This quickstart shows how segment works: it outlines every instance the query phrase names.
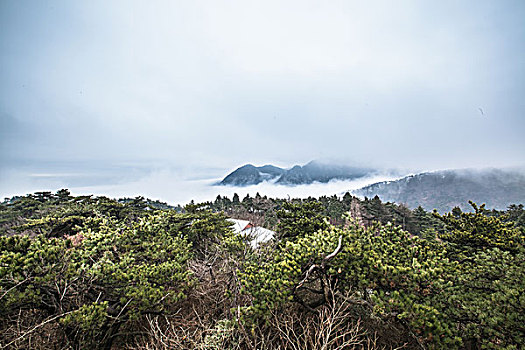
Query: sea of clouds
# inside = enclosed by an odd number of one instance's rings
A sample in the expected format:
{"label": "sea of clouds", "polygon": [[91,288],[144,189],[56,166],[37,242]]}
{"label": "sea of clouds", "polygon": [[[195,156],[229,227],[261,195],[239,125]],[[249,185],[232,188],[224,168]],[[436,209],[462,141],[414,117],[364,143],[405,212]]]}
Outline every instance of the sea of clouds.
{"label": "sea of clouds", "polygon": [[315,183],[307,185],[288,186],[265,182],[256,185],[241,187],[216,185],[222,178],[223,174],[215,169],[208,171],[204,169],[192,171],[168,168],[158,168],[150,171],[143,171],[129,170],[113,173],[109,172],[73,172],[73,173],[17,171],[3,172],[0,187],[0,193],[4,198],[40,191],[50,191],[54,192],[62,188],[67,188],[75,195],[86,195],[107,196],[113,198],[132,197],[141,196],[155,200],[159,200],[174,205],[179,204],[183,205],[193,201],[197,202],[212,201],[219,195],[231,198],[236,192],[242,200],[247,194],[253,197],[258,193],[262,196],[278,198],[300,198],[336,195],[341,196],[347,191],[351,191],[376,182],[396,179],[400,177],[391,174],[375,175],[350,181],[331,181],[327,183]]}

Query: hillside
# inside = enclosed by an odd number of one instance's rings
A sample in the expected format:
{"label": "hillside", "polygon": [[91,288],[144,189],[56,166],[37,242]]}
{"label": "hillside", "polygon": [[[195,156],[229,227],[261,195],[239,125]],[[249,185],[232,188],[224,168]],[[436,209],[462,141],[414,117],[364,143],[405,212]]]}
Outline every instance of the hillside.
{"label": "hillside", "polygon": [[285,170],[275,166],[271,165],[267,165],[259,167],[256,167],[251,164],[247,164],[237,169],[225,177],[219,184],[223,185],[242,186],[255,185],[260,183],[264,181],[268,181],[277,178],[283,174]]}
{"label": "hillside", "polygon": [[516,170],[484,169],[482,170],[450,170],[424,173],[408,176],[396,181],[390,181],[373,184],[352,192],[356,195],[370,197],[378,196],[384,201],[389,201],[406,204],[410,208],[421,206],[427,210],[436,209],[440,212],[446,212],[457,206],[468,211],[468,201],[471,200],[477,203],[485,203],[492,208],[503,209],[514,203],[525,203],[525,173]]}
{"label": "hillside", "polygon": [[[390,203],[382,203],[379,198],[360,200],[351,196],[283,200],[258,196],[234,202],[222,196],[213,203],[189,204],[179,211],[167,204],[138,197],[118,200],[90,195],[77,197],[64,188],[57,192],[39,192],[4,200],[0,207],[0,349],[235,349],[239,350],[328,349],[519,349],[524,339],[525,308],[522,299],[525,277],[524,206],[514,206],[505,211],[496,211],[472,204],[474,212],[439,215]],[[273,231],[265,230],[253,221],[257,216],[269,224],[274,218]],[[238,216],[242,211],[253,216],[242,221]]]}
{"label": "hillside", "polygon": [[332,180],[351,180],[363,177],[372,174],[374,170],[365,168],[334,164],[329,164],[317,161],[312,161],[303,166],[296,165],[289,169],[284,169],[270,165],[266,165],[261,167],[257,167],[250,164],[245,165],[228,174],[219,184],[223,185],[242,186],[255,185],[265,181],[274,181],[278,184],[291,186],[295,185],[310,184],[315,182],[326,183]]}

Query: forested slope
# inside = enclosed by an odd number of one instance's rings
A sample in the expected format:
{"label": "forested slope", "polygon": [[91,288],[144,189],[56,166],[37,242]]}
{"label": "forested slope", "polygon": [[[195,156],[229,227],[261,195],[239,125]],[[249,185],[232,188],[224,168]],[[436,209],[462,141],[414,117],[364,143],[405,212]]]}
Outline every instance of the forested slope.
{"label": "forested slope", "polygon": [[[0,206],[0,344],[3,348],[110,349],[281,349],[479,348],[520,349],[525,341],[525,262],[523,206],[513,206],[506,211],[496,211],[472,204],[472,212],[463,212],[457,208],[452,213],[441,215],[381,202],[378,198],[362,201],[350,196],[300,200],[271,199],[259,196],[244,199],[219,197],[213,202],[177,208],[140,198],[117,201],[103,197],[74,197],[63,189],[55,194],[44,192],[6,200]],[[276,230],[276,238],[255,250],[245,239],[231,231],[227,216],[244,216]]]}
{"label": "forested slope", "polygon": [[399,180],[376,183],[353,192],[358,195],[370,197],[379,196],[382,200],[405,204],[411,208],[422,207],[428,210],[436,209],[442,213],[448,212],[457,206],[464,210],[469,210],[468,200],[480,203],[485,203],[492,208],[504,209],[511,204],[523,204],[525,200],[525,173],[523,169],[518,170],[488,169],[472,170],[453,170],[429,172],[408,176]]}

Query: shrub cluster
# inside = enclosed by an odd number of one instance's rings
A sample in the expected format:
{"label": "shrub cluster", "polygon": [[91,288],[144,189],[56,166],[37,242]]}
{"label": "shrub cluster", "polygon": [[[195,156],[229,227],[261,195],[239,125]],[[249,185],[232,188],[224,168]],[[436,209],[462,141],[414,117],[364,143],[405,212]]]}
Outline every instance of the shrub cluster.
{"label": "shrub cluster", "polygon": [[74,197],[64,189],[56,194],[44,192],[9,200],[0,205],[0,347],[8,348],[116,349],[120,348],[169,349],[282,349],[469,348],[520,349],[525,342],[525,236],[522,227],[513,223],[509,215],[492,215],[483,207],[472,203],[473,213],[434,214],[432,224],[418,236],[390,223],[377,223],[364,226],[349,215],[336,227],[324,217],[322,205],[313,201],[283,203],[277,213],[277,234],[275,239],[255,249],[241,236],[234,233],[226,216],[220,212],[214,213],[205,205],[189,205],[181,212],[164,204],[139,198],[120,202],[102,197]]}

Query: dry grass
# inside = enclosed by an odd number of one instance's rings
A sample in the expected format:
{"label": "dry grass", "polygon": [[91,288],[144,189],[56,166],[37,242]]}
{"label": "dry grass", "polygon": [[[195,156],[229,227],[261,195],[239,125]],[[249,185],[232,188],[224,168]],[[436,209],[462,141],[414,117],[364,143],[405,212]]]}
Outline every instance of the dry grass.
{"label": "dry grass", "polygon": [[[240,286],[236,273],[237,266],[227,259],[217,259],[205,261],[195,262],[190,266],[198,282],[184,301],[174,306],[163,315],[147,315],[137,322],[123,330],[114,344],[113,349],[165,350],[169,349],[224,350],[326,350],[361,349],[365,350],[411,348],[404,340],[409,339],[395,323],[385,323],[370,316],[369,310],[354,302],[351,295],[341,295],[335,292],[336,288],[327,287],[327,302],[313,311],[309,311],[297,304],[290,303],[280,310],[274,310],[269,318],[261,323],[248,325],[240,322],[240,307],[250,305],[250,298],[240,293]],[[10,344],[7,349],[68,349],[64,334],[56,320],[49,320],[42,315],[28,312],[18,315],[18,320],[0,322],[3,326],[2,345]]]}
{"label": "dry grass", "polygon": [[[177,313],[171,316],[162,316],[148,317],[144,325],[147,336],[141,338],[129,349],[159,350],[178,349],[219,350],[333,350],[356,349],[370,350],[381,349],[400,349],[408,346],[397,338],[405,338],[401,335],[379,334],[374,328],[387,329],[371,320],[363,320],[356,316],[355,304],[349,298],[330,293],[330,298],[326,304],[318,308],[313,312],[306,311],[298,305],[291,305],[281,310],[274,311],[266,322],[249,326],[238,321],[238,315],[232,314],[231,309],[224,306],[234,307],[230,299],[224,297],[224,288],[228,283],[227,274],[214,276],[215,280],[212,285],[209,277],[196,289]],[[394,327],[390,331],[399,332]]]}

